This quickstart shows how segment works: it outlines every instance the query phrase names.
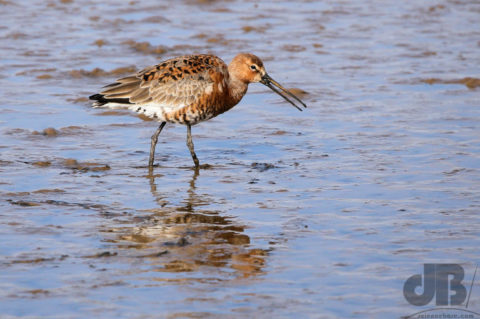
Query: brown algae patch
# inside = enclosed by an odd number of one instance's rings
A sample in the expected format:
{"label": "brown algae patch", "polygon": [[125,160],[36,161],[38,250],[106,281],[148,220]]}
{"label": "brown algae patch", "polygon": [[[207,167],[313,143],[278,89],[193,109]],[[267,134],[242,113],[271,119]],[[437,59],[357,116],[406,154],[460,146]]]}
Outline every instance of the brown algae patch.
{"label": "brown algae patch", "polygon": [[[224,34],[219,33],[215,34],[211,33],[199,33],[192,36],[193,39],[199,39],[204,40],[207,44],[208,47],[210,44],[214,44],[227,45],[231,43],[231,41],[225,39],[225,38]],[[178,45],[171,47],[171,51],[172,50],[180,49]],[[190,49],[194,49],[198,50],[201,49],[205,49],[202,47],[190,47]]]}
{"label": "brown algae patch", "polygon": [[231,9],[224,7],[219,7],[221,8],[216,8],[210,11],[213,11],[211,12],[222,13],[231,13],[232,11]]}
{"label": "brown algae patch", "polygon": [[70,159],[66,159],[63,161],[63,165],[67,168],[73,168],[77,169],[79,166],[79,164],[77,160],[69,158]]}
{"label": "brown algae patch", "polygon": [[232,42],[226,39],[225,38],[223,34],[216,34],[218,35],[208,37],[206,41],[209,44],[227,45],[228,45]]}
{"label": "brown algae patch", "polygon": [[128,40],[121,43],[127,45],[131,48],[138,52],[140,52],[146,54],[152,54],[161,55],[165,54],[168,50],[169,49],[165,46],[160,45],[156,46],[152,46],[149,42],[137,42],[133,40]]}
{"label": "brown algae patch", "polygon": [[59,132],[54,128],[51,127],[44,129],[42,133],[42,135],[51,137],[58,136]]}
{"label": "brown algae patch", "polygon": [[77,135],[77,134],[86,132],[87,130],[83,127],[75,125],[71,125],[69,126],[60,128],[60,131],[63,136],[63,134],[68,135]]}
{"label": "brown algae patch", "polygon": [[8,196],[26,196],[30,195],[30,192],[9,192],[4,195]]}
{"label": "brown algae patch", "polygon": [[116,252],[105,251],[92,255],[84,256],[84,258],[96,258],[113,257],[118,255],[118,253]]}
{"label": "brown algae patch", "polygon": [[35,130],[30,133],[33,135],[49,137],[53,137],[71,135],[77,135],[86,132],[83,127],[73,125],[71,126],[63,127],[58,129],[52,128],[54,127],[49,127],[44,129],[40,132]]}
{"label": "brown algae patch", "polygon": [[440,10],[444,10],[446,8],[445,5],[439,4],[438,5],[430,6],[428,9],[429,12],[435,12]]}
{"label": "brown algae patch", "polygon": [[48,74],[43,74],[39,75],[35,78],[40,79],[52,79],[53,77],[52,75]]}
{"label": "brown algae patch", "polygon": [[164,23],[169,23],[170,21],[170,20],[164,17],[160,16],[152,16],[145,18],[141,21],[147,23],[161,24]]}
{"label": "brown algae patch", "polygon": [[89,71],[83,69],[70,71],[70,76],[74,78],[89,77],[96,77],[113,76],[111,75],[116,76],[135,73],[137,71],[136,67],[132,66],[127,66],[129,67],[121,67],[114,69],[110,71],[106,71],[100,68],[94,68],[93,70]]}
{"label": "brown algae patch", "polygon": [[99,39],[95,41],[94,40],[93,44],[99,47],[103,47],[102,46],[107,44],[107,42],[106,41],[102,39]]}
{"label": "brown algae patch", "polygon": [[41,132],[35,131],[32,132],[33,135],[41,135],[49,137],[55,137],[59,135],[59,131],[52,127],[50,127],[45,129]]}
{"label": "brown algae patch", "polygon": [[195,270],[196,270],[197,266],[194,264],[190,263],[180,260],[174,260],[164,265],[164,267],[161,271],[170,272],[191,272]]}
{"label": "brown algae patch", "polygon": [[284,50],[290,52],[301,52],[306,50],[307,49],[303,46],[299,45],[285,45],[281,48]]}
{"label": "brown algae patch", "polygon": [[60,189],[41,189],[34,191],[31,193],[42,194],[59,193],[64,193],[67,191]]}
{"label": "brown algae patch", "polygon": [[54,258],[48,258],[38,257],[40,258],[30,259],[26,259],[14,260],[10,263],[15,264],[33,264],[45,262],[53,261],[56,259]]}
{"label": "brown algae patch", "polygon": [[429,56],[433,56],[437,55],[437,52],[433,51],[430,51],[429,50],[421,52],[421,56],[425,56],[423,57]]}
{"label": "brown algae patch", "polygon": [[[29,37],[26,33],[20,32],[13,32],[6,35],[6,38],[15,40],[22,39],[27,39]],[[2,1],[0,1],[0,4],[2,4]]]}
{"label": "brown algae patch", "polygon": [[255,32],[262,33],[268,28],[264,27],[257,27],[246,25],[248,26],[243,26],[242,29],[245,33]]}
{"label": "brown algae patch", "polygon": [[39,167],[47,167],[51,166],[51,162],[49,161],[35,161],[37,162],[33,162],[32,165]]}
{"label": "brown algae patch", "polygon": [[450,80],[445,80],[437,78],[429,78],[420,80],[421,82],[426,83],[431,85],[436,84],[462,84],[466,86],[470,89],[474,89],[480,86],[480,79],[471,77],[464,77],[466,78]]}
{"label": "brown algae patch", "polygon": [[416,49],[412,49],[409,53],[401,55],[407,58],[424,58],[434,56],[438,55],[437,54],[437,52],[428,50],[422,51]]}
{"label": "brown algae patch", "polygon": [[49,73],[57,71],[57,69],[55,68],[33,68],[18,72],[14,75],[19,76],[24,76],[32,74],[35,74],[42,73],[36,77],[39,78],[48,78],[48,76],[52,77]]}
{"label": "brown algae patch", "polygon": [[32,289],[34,290],[29,290],[25,291],[26,293],[34,295],[49,295],[50,293],[50,291],[43,289]]}
{"label": "brown algae patch", "polygon": [[69,159],[64,159],[61,164],[64,167],[70,169],[77,170],[85,172],[89,171],[96,172],[110,170],[110,166],[107,164],[102,164],[90,162],[82,162],[84,163],[79,162],[75,159],[71,158],[67,158]]}
{"label": "brown algae patch", "polygon": [[11,200],[7,200],[10,204],[15,205],[21,206],[24,207],[29,207],[40,206],[40,204],[35,202],[21,200],[15,201]]}

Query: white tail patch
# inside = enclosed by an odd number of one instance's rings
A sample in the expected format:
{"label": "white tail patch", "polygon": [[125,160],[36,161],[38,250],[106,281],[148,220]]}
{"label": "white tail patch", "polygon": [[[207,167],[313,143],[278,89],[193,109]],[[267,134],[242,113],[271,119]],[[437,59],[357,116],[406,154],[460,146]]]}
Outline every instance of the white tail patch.
{"label": "white tail patch", "polygon": [[94,102],[92,105],[93,108],[108,108],[115,109],[126,108],[130,108],[131,104],[119,103],[110,102],[103,104],[97,101],[98,102]]}

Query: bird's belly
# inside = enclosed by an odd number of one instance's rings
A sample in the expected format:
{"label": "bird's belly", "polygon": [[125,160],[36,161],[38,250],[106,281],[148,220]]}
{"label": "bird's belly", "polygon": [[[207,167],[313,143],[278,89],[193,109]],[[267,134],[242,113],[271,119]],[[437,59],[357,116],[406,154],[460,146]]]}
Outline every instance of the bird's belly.
{"label": "bird's belly", "polygon": [[185,106],[178,108],[172,108],[160,105],[150,104],[146,104],[142,105],[138,104],[134,104],[129,107],[129,109],[146,116],[154,120],[161,122],[166,122],[180,124],[187,124],[194,125],[202,121],[206,121],[224,112],[216,112],[216,108],[203,108],[193,105]]}

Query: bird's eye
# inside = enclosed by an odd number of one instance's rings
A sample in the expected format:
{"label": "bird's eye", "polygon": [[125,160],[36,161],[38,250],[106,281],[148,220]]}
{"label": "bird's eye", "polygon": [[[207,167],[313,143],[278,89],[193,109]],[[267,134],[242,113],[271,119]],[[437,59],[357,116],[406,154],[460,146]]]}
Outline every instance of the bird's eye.
{"label": "bird's eye", "polygon": [[250,68],[255,71],[257,70],[256,66],[255,65],[251,65]]}

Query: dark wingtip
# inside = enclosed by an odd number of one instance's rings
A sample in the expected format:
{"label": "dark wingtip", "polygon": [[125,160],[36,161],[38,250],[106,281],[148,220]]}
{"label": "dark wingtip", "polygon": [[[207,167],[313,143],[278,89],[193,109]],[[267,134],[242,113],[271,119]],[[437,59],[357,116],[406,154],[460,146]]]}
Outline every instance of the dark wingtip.
{"label": "dark wingtip", "polygon": [[110,102],[124,104],[132,104],[129,100],[128,98],[106,98],[105,95],[101,94],[95,94],[88,97],[90,98],[88,99],[96,101],[94,104],[94,106],[99,107],[97,106],[102,106]]}
{"label": "dark wingtip", "polygon": [[104,95],[100,94],[96,94],[89,96],[90,101],[91,100],[94,100],[93,107],[100,107],[108,103],[107,99],[105,99]]}
{"label": "dark wingtip", "polygon": [[99,101],[105,98],[104,97],[102,94],[95,94],[88,97],[90,98],[88,99],[93,100]]}

